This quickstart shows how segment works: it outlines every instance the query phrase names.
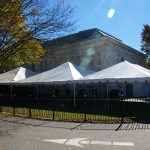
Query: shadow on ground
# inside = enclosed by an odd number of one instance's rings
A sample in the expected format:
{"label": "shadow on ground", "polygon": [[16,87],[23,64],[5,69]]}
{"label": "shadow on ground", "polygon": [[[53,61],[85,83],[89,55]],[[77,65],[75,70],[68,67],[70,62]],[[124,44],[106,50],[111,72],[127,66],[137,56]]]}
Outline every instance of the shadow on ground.
{"label": "shadow on ground", "polygon": [[13,124],[23,125],[27,126],[38,127],[45,128],[43,127],[55,128],[59,128],[71,130],[112,130],[116,131],[123,130],[145,130],[150,129],[150,121],[139,120],[138,123],[126,123],[122,122],[118,123],[111,123],[109,124],[105,122],[99,123],[82,123],[68,122],[52,121],[42,120],[26,118],[11,116],[5,116],[0,118],[0,122],[5,122]]}

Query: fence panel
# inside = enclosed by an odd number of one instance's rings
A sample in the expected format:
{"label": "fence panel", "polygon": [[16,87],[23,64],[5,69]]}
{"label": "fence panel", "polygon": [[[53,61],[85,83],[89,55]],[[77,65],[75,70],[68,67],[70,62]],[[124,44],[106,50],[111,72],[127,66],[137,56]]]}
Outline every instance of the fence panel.
{"label": "fence panel", "polygon": [[[150,98],[135,98],[113,99],[109,99],[91,98],[85,97],[75,99],[67,97],[68,98],[60,97],[43,98],[29,97],[17,97],[13,96],[12,100],[8,97],[0,97],[0,106],[9,106],[13,107],[13,113],[18,115],[22,115],[35,118],[44,118],[52,120],[66,120],[70,121],[103,122],[119,122],[124,118],[125,120],[129,120],[133,121],[150,119]],[[1,111],[6,110],[2,107]]]}

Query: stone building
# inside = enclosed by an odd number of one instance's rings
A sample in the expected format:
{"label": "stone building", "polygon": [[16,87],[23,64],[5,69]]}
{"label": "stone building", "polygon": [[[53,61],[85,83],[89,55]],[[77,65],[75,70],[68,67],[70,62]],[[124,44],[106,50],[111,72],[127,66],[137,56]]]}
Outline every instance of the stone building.
{"label": "stone building", "polygon": [[98,29],[94,28],[95,29],[90,29],[66,36],[49,41],[45,41],[43,45],[46,50],[46,53],[42,61],[33,66],[33,70],[37,72],[40,72],[48,70],[68,61],[72,62],[74,64],[86,67],[91,70],[98,71],[118,63],[124,60],[141,65],[141,66],[145,66],[146,58],[146,56],[140,52],[123,43],[122,41],[117,38],[106,33]]}

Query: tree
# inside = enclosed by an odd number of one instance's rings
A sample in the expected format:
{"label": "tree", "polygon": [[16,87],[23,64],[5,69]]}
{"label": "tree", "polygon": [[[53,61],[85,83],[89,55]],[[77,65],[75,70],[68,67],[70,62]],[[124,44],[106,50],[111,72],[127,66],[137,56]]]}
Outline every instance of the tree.
{"label": "tree", "polygon": [[150,68],[150,27],[147,23],[146,25],[144,25],[141,35],[141,49],[147,56],[147,63]]}
{"label": "tree", "polygon": [[43,0],[1,0],[0,3],[0,67],[3,71],[15,66],[15,67],[26,63],[31,64],[36,62],[41,59],[45,52],[42,46],[42,41],[54,38],[67,32],[71,31],[75,22],[71,19],[73,12],[73,8],[64,4],[63,0],[54,0],[56,1],[50,0],[49,1]]}

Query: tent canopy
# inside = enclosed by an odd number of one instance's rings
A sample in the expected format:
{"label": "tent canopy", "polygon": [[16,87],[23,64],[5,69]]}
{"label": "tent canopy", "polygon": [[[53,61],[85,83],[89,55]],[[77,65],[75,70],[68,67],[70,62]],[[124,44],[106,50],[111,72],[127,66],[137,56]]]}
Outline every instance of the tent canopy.
{"label": "tent canopy", "polygon": [[17,68],[13,70],[0,74],[0,83],[8,83],[15,82],[20,80],[25,79],[32,76],[36,74],[37,73],[33,72],[30,70],[23,67],[18,67],[20,68]]}
{"label": "tent canopy", "polygon": [[73,63],[67,62],[55,68],[41,73],[24,80],[17,82],[20,83],[44,83],[49,82],[60,81],[75,80],[79,79],[83,77],[75,68],[72,64]]}
{"label": "tent canopy", "polygon": [[133,64],[127,61],[124,61],[117,64],[100,71],[94,73],[86,76],[82,78],[79,82],[103,82],[101,83],[108,82],[150,82],[150,70],[147,69],[136,64]]}

